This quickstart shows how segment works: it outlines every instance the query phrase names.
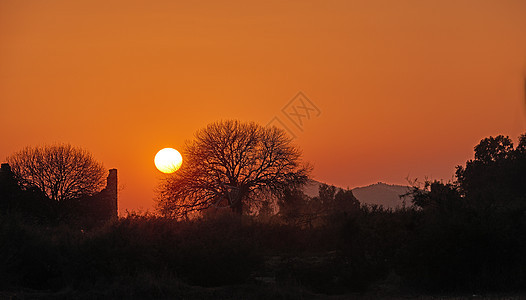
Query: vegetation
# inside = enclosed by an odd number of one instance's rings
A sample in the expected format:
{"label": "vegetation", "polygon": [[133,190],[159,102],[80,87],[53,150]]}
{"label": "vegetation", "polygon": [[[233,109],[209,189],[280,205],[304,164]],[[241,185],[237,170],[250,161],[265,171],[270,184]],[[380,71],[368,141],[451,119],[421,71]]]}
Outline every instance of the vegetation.
{"label": "vegetation", "polygon": [[50,199],[56,201],[65,201],[91,195],[103,189],[106,172],[102,165],[94,160],[91,154],[85,150],[66,144],[58,144],[58,145],[38,147],[27,147],[7,158],[14,174],[20,185],[25,188],[29,188],[36,187],[41,191]]}
{"label": "vegetation", "polygon": [[167,216],[186,217],[193,212],[199,212],[212,207],[227,207],[239,215],[265,202],[271,201],[272,197],[282,195],[285,190],[296,187],[306,182],[310,168],[300,162],[301,152],[291,144],[291,140],[283,130],[275,127],[264,127],[255,123],[244,123],[237,121],[220,121],[209,125],[195,134],[195,140],[188,142],[183,151],[185,162],[181,169],[166,178],[160,185],[158,195],[158,205],[160,212]]}
{"label": "vegetation", "polygon": [[468,295],[490,293],[523,293],[526,285],[526,231],[525,136],[521,136],[516,149],[508,138],[500,136],[483,140],[475,149],[475,158],[457,169],[455,182],[424,182],[422,186],[412,188],[413,206],[393,211],[380,207],[359,205],[351,192],[321,185],[318,197],[309,198],[296,189],[286,189],[279,201],[280,212],[276,214],[264,209],[257,215],[230,213],[210,215],[203,214],[200,218],[184,220],[145,214],[132,214],[91,229],[69,224],[40,225],[14,212],[2,213],[0,219],[0,279],[0,289],[14,293],[45,290],[48,295],[79,298],[112,297],[141,298],[151,297],[214,298],[232,299],[243,298],[315,298],[321,295],[359,295],[364,292],[380,296],[411,294]]}

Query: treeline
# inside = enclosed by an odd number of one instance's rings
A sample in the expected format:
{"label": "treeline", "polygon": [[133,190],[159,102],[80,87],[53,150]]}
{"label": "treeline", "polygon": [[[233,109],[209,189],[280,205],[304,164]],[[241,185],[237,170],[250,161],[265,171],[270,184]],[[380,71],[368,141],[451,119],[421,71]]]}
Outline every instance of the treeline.
{"label": "treeline", "polygon": [[129,216],[87,231],[69,226],[32,226],[14,219],[2,218],[0,225],[1,246],[0,251],[0,290],[17,290],[24,289],[76,293],[100,293],[105,296],[154,297],[207,293],[209,291],[191,287],[250,287],[264,298],[314,293],[329,295],[372,291],[387,285],[387,292],[434,293],[475,293],[520,291],[525,283],[524,233],[526,229],[523,219],[499,215],[488,220],[468,214],[445,215],[432,217],[418,210],[387,211],[379,208],[363,207],[350,216],[335,216],[324,225],[307,229],[293,225],[260,222],[251,218],[231,218],[224,215],[204,220],[182,221],[150,216]]}
{"label": "treeline", "polygon": [[437,181],[425,182],[423,186],[415,186],[412,191],[413,201],[418,222],[412,233],[413,241],[407,243],[402,252],[407,261],[402,258],[401,263],[408,270],[400,274],[406,274],[410,282],[435,289],[454,288],[454,289],[491,290],[519,289],[526,286],[526,258],[524,254],[526,250],[526,135],[521,135],[516,149],[508,137],[500,136],[483,139],[475,148],[474,159],[456,168],[455,181],[446,183]]}
{"label": "treeline", "polygon": [[0,214],[0,288],[4,290],[30,289],[45,290],[68,297],[165,297],[176,296],[190,298],[289,298],[308,297],[314,294],[347,294],[381,290],[385,293],[443,293],[466,294],[523,292],[526,285],[526,146],[526,136],[522,135],[516,148],[509,138],[501,136],[483,139],[475,148],[475,158],[457,169],[455,182],[425,182],[412,189],[413,206],[393,211],[374,206],[360,206],[350,191],[321,186],[318,197],[309,198],[296,190],[288,191],[279,203],[280,211],[276,216],[270,208],[262,209],[259,216],[237,216],[233,214],[204,215],[201,219],[182,221],[150,215],[131,215],[88,230],[80,226],[37,223],[15,214]]}

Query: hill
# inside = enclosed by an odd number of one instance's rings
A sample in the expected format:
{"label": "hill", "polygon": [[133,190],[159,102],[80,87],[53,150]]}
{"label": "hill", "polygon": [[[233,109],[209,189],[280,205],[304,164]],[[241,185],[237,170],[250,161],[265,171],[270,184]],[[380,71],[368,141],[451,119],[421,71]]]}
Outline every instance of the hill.
{"label": "hill", "polygon": [[382,205],[387,208],[393,208],[401,207],[404,201],[406,205],[410,205],[410,199],[406,197],[406,199],[401,199],[400,196],[405,194],[409,192],[409,187],[400,185],[392,185],[380,182],[363,187],[359,187],[352,189],[354,196],[363,204],[371,204]]}
{"label": "hill", "polygon": [[[392,208],[401,207],[403,203],[402,199],[400,199],[400,195],[406,194],[409,190],[409,186],[397,185],[393,185],[380,182],[367,186],[352,188],[353,195],[363,204],[376,205],[381,205],[387,208]],[[315,180],[310,180],[305,186],[303,190],[305,194],[311,197],[317,196],[318,194],[319,185],[323,183]],[[406,205],[410,205],[410,198],[405,198]]]}

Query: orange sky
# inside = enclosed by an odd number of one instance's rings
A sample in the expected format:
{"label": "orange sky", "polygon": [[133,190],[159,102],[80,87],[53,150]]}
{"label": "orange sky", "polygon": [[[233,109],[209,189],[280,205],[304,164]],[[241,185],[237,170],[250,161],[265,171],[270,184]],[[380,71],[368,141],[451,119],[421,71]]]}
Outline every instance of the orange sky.
{"label": "orange sky", "polygon": [[526,113],[523,79],[526,73],[526,0],[454,0],[272,1],[253,3],[246,1],[110,1],[2,0],[0,6],[0,160],[25,146],[65,141],[87,149],[108,168],[118,168],[120,179],[120,211],[152,208],[153,189],[160,175],[153,165],[154,154],[163,147],[179,148],[198,129],[215,120],[234,118],[266,124],[276,116],[294,128],[280,110],[301,90],[321,111],[320,115],[304,122],[303,131],[295,129],[296,141],[307,160],[314,164],[314,179],[350,188],[376,182],[407,183],[405,177],[451,179],[455,166],[472,157],[473,147],[484,136],[500,134],[510,135],[515,141],[520,133],[526,132]]}

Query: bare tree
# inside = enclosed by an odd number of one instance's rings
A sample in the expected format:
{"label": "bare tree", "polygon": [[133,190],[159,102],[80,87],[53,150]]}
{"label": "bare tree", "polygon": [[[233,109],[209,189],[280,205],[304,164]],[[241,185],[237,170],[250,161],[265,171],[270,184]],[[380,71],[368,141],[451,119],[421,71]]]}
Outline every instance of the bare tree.
{"label": "bare tree", "polygon": [[74,147],[68,144],[60,144],[56,145],[39,147],[27,147],[7,158],[8,163],[10,164],[13,172],[20,185],[26,187],[37,187],[51,199],[57,201],[63,201],[93,194],[101,190],[104,186],[104,176],[106,172],[103,166],[94,160],[91,154],[82,148]]}
{"label": "bare tree", "polygon": [[245,123],[230,120],[215,122],[197,132],[193,141],[187,142],[183,151],[185,160],[182,167],[176,173],[169,175],[162,180],[157,191],[157,205],[162,214],[180,217],[212,207],[227,207],[237,214],[242,214],[243,210],[254,205],[259,201],[270,201],[268,195],[279,195],[287,188],[304,184],[308,177],[311,167],[301,162],[301,152],[293,146],[291,140],[284,131],[275,127],[264,127],[255,123]]}

